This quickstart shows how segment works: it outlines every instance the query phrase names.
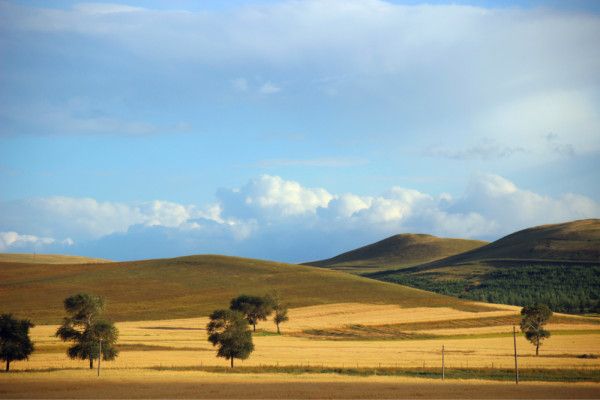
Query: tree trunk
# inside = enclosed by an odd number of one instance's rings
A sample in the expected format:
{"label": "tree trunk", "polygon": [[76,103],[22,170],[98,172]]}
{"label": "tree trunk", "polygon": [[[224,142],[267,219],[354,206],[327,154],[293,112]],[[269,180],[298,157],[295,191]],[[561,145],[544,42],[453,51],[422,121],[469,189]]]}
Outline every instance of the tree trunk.
{"label": "tree trunk", "polygon": [[539,339],[536,343],[536,356],[538,356],[539,352],[539,348],[540,344]]}
{"label": "tree trunk", "polygon": [[93,369],[93,358],[94,357],[90,356],[89,361],[89,368],[92,369]]}
{"label": "tree trunk", "polygon": [[277,328],[277,333],[280,334],[280,330],[279,323],[276,324]]}
{"label": "tree trunk", "polygon": [[9,372],[10,366],[10,360],[7,360],[6,363],[6,372]]}
{"label": "tree trunk", "polygon": [[256,330],[256,325],[257,324],[253,323],[253,329],[254,333]]}
{"label": "tree trunk", "polygon": [[232,356],[230,360],[231,362],[231,368],[235,367],[234,366],[234,359]]}

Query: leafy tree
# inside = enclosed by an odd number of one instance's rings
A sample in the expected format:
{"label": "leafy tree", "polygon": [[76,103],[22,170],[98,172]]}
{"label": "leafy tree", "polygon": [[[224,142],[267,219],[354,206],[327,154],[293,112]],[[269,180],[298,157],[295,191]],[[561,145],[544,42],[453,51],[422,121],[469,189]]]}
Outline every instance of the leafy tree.
{"label": "leafy tree", "polygon": [[524,332],[525,336],[530,342],[536,346],[536,357],[539,353],[539,348],[543,340],[550,337],[550,332],[544,329],[544,326],[553,314],[551,310],[545,305],[537,304],[533,306],[525,306],[521,311],[522,319],[520,325],[522,332]]}
{"label": "leafy tree", "polygon": [[2,314],[0,317],[0,360],[6,361],[6,372],[10,371],[10,365],[11,361],[28,359],[28,357],[34,350],[34,346],[29,336],[29,329],[35,325],[26,319],[22,320],[16,319],[10,314]]}
{"label": "leafy tree", "polygon": [[233,310],[220,309],[213,312],[210,316],[210,320],[207,326],[208,340],[214,346],[219,346],[217,356],[230,360],[232,369],[234,366],[234,358],[243,360],[248,358],[254,349],[252,339],[252,335],[248,328],[248,322],[243,313]]}
{"label": "leafy tree", "polygon": [[274,312],[273,320],[276,325],[277,329],[277,333],[280,334],[280,324],[289,320],[288,313],[288,309],[287,305],[282,303],[280,294],[276,291],[266,296],[267,300],[271,307]]}
{"label": "leafy tree", "polygon": [[88,359],[90,369],[93,369],[93,360],[100,358],[100,341],[102,341],[102,358],[105,360],[112,360],[119,354],[114,346],[118,338],[118,331],[112,322],[105,320],[99,319],[104,307],[104,300],[100,297],[85,293],[81,293],[69,297],[64,300],[64,308],[69,315],[63,319],[63,323],[57,330],[55,335],[65,341],[71,341],[75,343],[67,350],[67,354],[70,358],[74,359],[78,358],[83,360]]}
{"label": "leafy tree", "polygon": [[273,310],[271,303],[266,297],[243,295],[241,295],[236,298],[232,299],[230,305],[230,310],[235,310],[241,312],[245,317],[249,323],[253,325],[253,331],[256,331],[256,325],[259,320],[265,321],[272,312]]}

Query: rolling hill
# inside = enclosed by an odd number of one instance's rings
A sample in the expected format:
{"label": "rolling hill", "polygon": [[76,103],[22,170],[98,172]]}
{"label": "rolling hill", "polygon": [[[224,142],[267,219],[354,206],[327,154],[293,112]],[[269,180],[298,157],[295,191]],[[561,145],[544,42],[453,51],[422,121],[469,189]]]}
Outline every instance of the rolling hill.
{"label": "rolling hill", "polygon": [[586,312],[598,310],[600,297],[600,219],[588,219],[559,224],[539,226],[516,232],[484,246],[439,260],[404,268],[367,274],[368,277],[399,283],[456,296],[493,302],[520,305],[537,301],[547,303],[556,310],[570,312]]}
{"label": "rolling hill", "polygon": [[488,242],[473,240],[442,238],[425,234],[399,234],[380,241],[339,255],[329,259],[305,263],[309,265],[356,273],[372,272],[419,264],[461,253],[483,246]]}
{"label": "rolling hill", "polygon": [[0,312],[9,312],[32,319],[34,323],[58,323],[63,315],[62,302],[65,297],[78,292],[89,292],[104,296],[107,302],[107,315],[117,321],[179,318],[205,316],[215,309],[227,307],[231,298],[242,293],[261,295],[276,289],[292,307],[349,302],[392,304],[410,307],[451,307],[462,310],[478,311],[490,308],[472,302],[340,272],[311,267],[232,257],[204,255],[177,258],[100,264],[30,264],[10,262],[0,262]]}
{"label": "rolling hill", "polygon": [[105,263],[112,262],[109,260],[97,258],[92,258],[79,256],[52,254],[35,254],[13,253],[0,253],[0,262],[36,263],[47,264],[72,264],[95,263]]}

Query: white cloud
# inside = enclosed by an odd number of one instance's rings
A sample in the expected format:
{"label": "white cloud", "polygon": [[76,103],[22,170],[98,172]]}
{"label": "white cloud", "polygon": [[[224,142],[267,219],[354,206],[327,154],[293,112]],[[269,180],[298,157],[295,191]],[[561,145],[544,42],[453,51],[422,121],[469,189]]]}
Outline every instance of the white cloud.
{"label": "white cloud", "polygon": [[[192,253],[219,253],[294,261],[322,258],[395,234],[409,232],[434,234],[439,236],[477,238],[493,240],[514,231],[532,226],[600,216],[600,203],[581,195],[568,193],[553,197],[519,188],[516,184],[498,175],[482,174],[474,176],[463,194],[453,197],[445,193],[436,195],[397,186],[377,196],[361,196],[350,193],[336,195],[322,188],[310,188],[277,176],[263,175],[236,189],[222,189],[217,192],[217,201],[204,207],[157,200],[137,203],[99,202],[93,199],[56,197],[0,203],[0,249],[11,251],[17,248],[30,249],[52,246],[71,246],[69,251],[105,258],[142,258],[152,256],[173,256]],[[68,238],[59,242],[55,237]],[[22,236],[16,232],[30,232]]]}
{"label": "white cloud", "polygon": [[187,222],[197,217],[206,217],[203,211],[199,210],[195,207],[159,200],[129,204],[116,202],[102,202],[89,198],[75,198],[60,196],[30,199],[0,203],[0,218],[3,222],[0,229],[7,227],[12,230],[31,232],[37,235],[57,237],[65,237],[88,240],[95,239],[114,233],[122,233],[127,231],[131,226],[140,224],[150,226],[179,227],[188,226]]}
{"label": "white cloud", "polygon": [[[504,104],[500,104],[489,110],[480,114],[476,123],[477,128],[493,137],[501,138],[511,143],[518,143],[518,146],[505,146],[503,153],[510,152],[527,147],[533,151],[547,153],[547,148],[543,145],[549,134],[553,133],[555,138],[559,136],[568,142],[571,150],[566,153],[596,151],[600,150],[600,117],[597,100],[582,91],[546,91],[513,99]],[[558,154],[565,153],[559,149]]]}
{"label": "white cloud", "polygon": [[224,215],[241,218],[277,218],[310,214],[315,214],[319,207],[326,207],[333,196],[324,189],[317,188],[315,189],[302,187],[298,182],[284,180],[276,176],[263,175],[257,179],[253,179],[241,188],[229,190],[224,188],[218,192],[218,198],[223,208]]}
{"label": "white cloud", "polygon": [[47,237],[39,237],[32,235],[21,235],[16,232],[12,231],[6,232],[0,232],[0,251],[5,251],[21,249],[27,249],[40,247],[45,245],[49,245],[55,243],[55,239]]}
{"label": "white cloud", "polygon": [[281,88],[270,82],[265,82],[259,89],[259,93],[267,95],[277,93],[281,91]]}
{"label": "white cloud", "polygon": [[578,194],[567,193],[557,197],[550,197],[519,188],[513,183],[502,177],[490,174],[482,174],[473,178],[463,197],[458,199],[450,209],[480,213],[497,227],[491,234],[505,234],[515,230],[541,224],[554,223],[572,220],[596,217],[600,216],[600,204],[589,198]]}
{"label": "white cloud", "polygon": [[[405,5],[375,0],[310,0],[273,2],[216,10],[187,11],[139,8],[116,4],[96,3],[77,5],[69,9],[29,7],[7,2],[0,2],[0,26],[11,33],[31,32],[44,35],[57,32],[66,36],[93,38],[106,47],[136,57],[136,62],[159,70],[165,61],[195,71],[225,71],[233,77],[242,76],[230,82],[235,90],[266,94],[278,93],[282,86],[263,77],[285,82],[286,94],[303,96],[298,103],[323,101],[321,93],[336,93],[341,109],[346,99],[364,99],[365,116],[371,104],[390,115],[388,125],[398,132],[411,132],[410,137],[423,147],[435,142],[439,156],[461,159],[507,157],[527,151],[527,159],[544,159],[576,153],[600,150],[600,108],[598,104],[598,71],[600,64],[600,18],[597,14],[569,13],[540,8],[489,8],[455,5]],[[52,112],[58,117],[53,121],[37,111],[18,116],[22,124],[34,114],[40,116],[39,126],[63,126],[67,132],[79,131],[87,133],[114,131],[136,134],[163,132],[168,129],[140,118],[132,120],[109,113],[102,116]],[[557,132],[566,142],[555,151],[545,152],[542,136],[550,132]],[[481,144],[481,138],[491,138],[494,144]],[[208,98],[218,98],[219,93],[210,93]]]}

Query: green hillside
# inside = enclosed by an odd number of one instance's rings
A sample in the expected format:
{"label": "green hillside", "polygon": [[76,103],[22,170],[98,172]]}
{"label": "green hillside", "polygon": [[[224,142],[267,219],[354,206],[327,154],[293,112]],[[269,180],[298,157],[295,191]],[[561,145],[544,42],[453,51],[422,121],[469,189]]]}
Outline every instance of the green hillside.
{"label": "green hillside", "polygon": [[103,263],[112,262],[109,260],[97,258],[92,258],[80,256],[54,254],[8,253],[0,253],[0,262],[36,263],[49,264],[71,264],[94,263]]}
{"label": "green hillside", "polygon": [[538,301],[548,304],[556,311],[585,313],[598,311],[600,299],[600,219],[589,219],[559,224],[538,226],[517,232],[489,244],[473,250],[439,260],[406,268],[367,274],[371,277],[464,298],[500,303],[522,305]]}
{"label": "green hillside", "polygon": [[310,265],[355,273],[373,272],[404,267],[439,259],[481,247],[488,243],[483,241],[444,238],[423,234],[399,234],[380,241],[339,255],[329,259],[305,263]]}
{"label": "green hillside", "polygon": [[36,323],[58,323],[63,315],[62,300],[69,295],[82,291],[90,292],[104,296],[107,301],[107,315],[116,320],[139,320],[194,317],[206,315],[214,309],[227,306],[231,298],[242,293],[262,295],[273,289],[279,290],[292,307],[343,302],[358,302],[437,307],[446,306],[467,310],[481,310],[485,308],[470,302],[402,286],[378,281],[348,274],[311,267],[240,258],[207,255],[176,258],[102,264],[56,265],[42,264],[0,263],[0,312],[11,312],[21,316],[30,318]]}

